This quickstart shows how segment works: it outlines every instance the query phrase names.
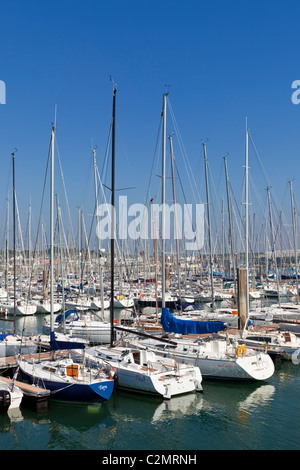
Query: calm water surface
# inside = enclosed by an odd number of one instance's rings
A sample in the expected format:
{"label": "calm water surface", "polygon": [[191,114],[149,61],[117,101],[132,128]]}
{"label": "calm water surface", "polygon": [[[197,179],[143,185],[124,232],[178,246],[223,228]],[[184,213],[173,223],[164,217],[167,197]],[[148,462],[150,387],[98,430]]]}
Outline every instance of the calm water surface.
{"label": "calm water surface", "polygon": [[[159,398],[147,397],[116,390],[109,401],[101,405],[75,405],[49,401],[48,410],[34,411],[24,407],[20,411],[20,415],[10,419],[7,415],[0,415],[0,446],[1,450],[115,450],[283,450],[300,449],[300,366],[289,362],[283,362],[276,366],[275,374],[267,382],[251,383],[239,383],[203,381],[203,394],[191,394],[173,398],[169,401],[163,401]],[[26,319],[26,325],[32,324],[35,332],[42,321],[42,315]],[[22,327],[22,319],[18,319],[18,330]],[[4,328],[4,323],[0,322],[0,327]]]}

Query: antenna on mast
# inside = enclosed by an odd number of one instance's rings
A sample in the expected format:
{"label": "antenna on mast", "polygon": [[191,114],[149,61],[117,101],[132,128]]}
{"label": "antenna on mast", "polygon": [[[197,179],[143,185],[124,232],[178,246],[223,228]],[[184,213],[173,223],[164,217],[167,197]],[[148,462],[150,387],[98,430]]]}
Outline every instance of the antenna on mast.
{"label": "antenna on mast", "polygon": [[110,81],[112,81],[113,85],[113,91],[117,88],[117,84],[113,79],[111,75],[110,76]]}
{"label": "antenna on mast", "polygon": [[55,104],[55,113],[54,126],[56,130],[56,123],[57,109],[57,104]]}

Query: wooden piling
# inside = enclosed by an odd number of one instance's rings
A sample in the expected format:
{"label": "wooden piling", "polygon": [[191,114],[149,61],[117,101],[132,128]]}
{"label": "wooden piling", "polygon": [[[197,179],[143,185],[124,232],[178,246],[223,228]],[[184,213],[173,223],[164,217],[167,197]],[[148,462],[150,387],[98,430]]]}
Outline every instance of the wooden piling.
{"label": "wooden piling", "polygon": [[245,326],[247,319],[246,286],[246,269],[244,268],[238,268],[237,272],[238,282],[238,326],[240,330],[243,330]]}

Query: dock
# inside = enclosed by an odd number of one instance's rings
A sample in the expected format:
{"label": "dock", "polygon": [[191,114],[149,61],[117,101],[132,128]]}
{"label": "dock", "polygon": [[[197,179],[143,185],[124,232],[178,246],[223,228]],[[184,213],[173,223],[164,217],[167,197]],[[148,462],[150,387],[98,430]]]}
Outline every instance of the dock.
{"label": "dock", "polygon": [[[39,398],[48,398],[50,395],[50,391],[39,387],[22,382],[18,381],[15,381],[15,385],[21,389],[24,394],[30,397],[38,399]],[[7,383],[8,385],[11,381],[11,378],[0,376],[0,389],[1,387],[1,382]]]}

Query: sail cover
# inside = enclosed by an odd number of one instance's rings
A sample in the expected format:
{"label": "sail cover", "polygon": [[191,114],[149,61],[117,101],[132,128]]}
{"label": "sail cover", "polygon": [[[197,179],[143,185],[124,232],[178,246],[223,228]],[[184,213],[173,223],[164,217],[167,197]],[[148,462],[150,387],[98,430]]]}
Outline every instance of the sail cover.
{"label": "sail cover", "polygon": [[10,335],[10,334],[9,334],[4,333],[0,334],[0,342],[4,340],[5,340],[6,337]]}
{"label": "sail cover", "polygon": [[55,322],[61,324],[65,318],[66,321],[71,315],[72,320],[77,320],[79,319],[78,310],[76,309],[70,309],[72,310],[68,310],[63,313],[58,315],[55,319]]}
{"label": "sail cover", "polygon": [[75,349],[84,349],[86,344],[78,342],[74,341],[57,341],[55,337],[55,333],[51,331],[50,336],[50,350],[52,351],[56,350]]}
{"label": "sail cover", "polygon": [[161,323],[165,332],[172,332],[182,334],[195,334],[216,333],[225,329],[225,323],[220,321],[201,321],[185,320],[177,319],[171,314],[167,308],[163,308],[161,316]]}

